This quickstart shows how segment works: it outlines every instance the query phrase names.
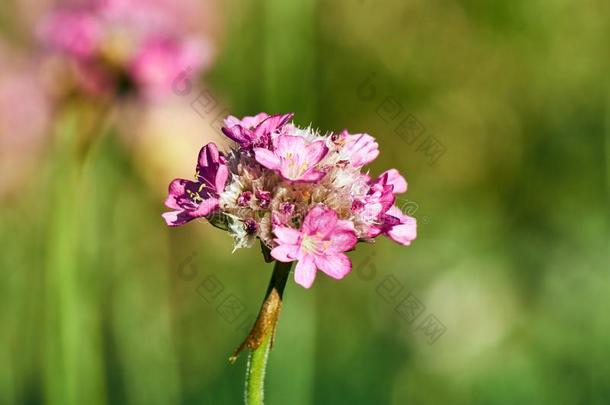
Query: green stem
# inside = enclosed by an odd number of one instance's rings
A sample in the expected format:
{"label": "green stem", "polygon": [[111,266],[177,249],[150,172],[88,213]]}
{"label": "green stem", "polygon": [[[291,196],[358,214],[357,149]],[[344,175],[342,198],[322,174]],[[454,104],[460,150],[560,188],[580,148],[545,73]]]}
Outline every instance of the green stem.
{"label": "green stem", "polygon": [[264,381],[269,351],[270,350],[271,336],[267,336],[258,348],[250,351],[248,358],[248,363],[246,372],[245,395],[245,402],[249,405],[256,405],[263,404],[264,394]]}
{"label": "green stem", "polygon": [[274,268],[272,276],[260,311],[256,321],[249,335],[235,353],[233,357],[234,359],[241,349],[246,346],[250,348],[248,363],[246,374],[245,393],[245,403],[248,405],[259,405],[263,404],[264,394],[264,381],[267,364],[268,355],[273,343],[278,320],[281,309],[283,293],[290,271],[291,263],[276,262]]}

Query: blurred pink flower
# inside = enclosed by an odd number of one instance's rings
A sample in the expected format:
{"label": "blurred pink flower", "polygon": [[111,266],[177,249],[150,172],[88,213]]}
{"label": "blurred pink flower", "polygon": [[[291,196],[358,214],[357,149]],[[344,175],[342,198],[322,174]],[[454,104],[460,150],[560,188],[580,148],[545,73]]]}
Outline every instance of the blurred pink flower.
{"label": "blurred pink flower", "polygon": [[[172,81],[182,72],[189,68],[190,76],[195,77],[211,63],[213,52],[209,39],[193,29],[191,24],[184,24],[181,18],[189,13],[189,8],[196,5],[189,0],[179,1],[144,1],[111,0],[97,1],[90,0],[76,8],[58,8],[50,12],[40,23],[38,30],[41,40],[51,51],[64,56],[75,67],[77,83],[86,93],[96,95],[106,92],[117,94],[126,90],[133,90],[145,99],[155,101],[170,93]],[[197,14],[197,9],[191,9],[190,14]]]}
{"label": "blurred pink flower", "polygon": [[94,57],[95,53],[98,49],[102,35],[102,28],[97,18],[90,13],[82,11],[60,10],[46,17],[41,23],[40,30],[40,34],[48,44],[58,51],[63,52],[78,59],[88,59]]}
{"label": "blurred pink flower", "polygon": [[182,71],[189,69],[196,72],[202,67],[209,55],[203,55],[204,50],[197,41],[178,41],[168,38],[151,38],[137,50],[128,68],[129,75],[145,97],[152,100],[158,99],[170,91],[172,82]]}
{"label": "blurred pink flower", "polygon": [[116,84],[116,80],[111,71],[100,66],[94,61],[79,61],[71,65],[75,80],[82,89],[88,94],[101,97],[108,94]]}
{"label": "blurred pink flower", "polygon": [[50,109],[49,100],[40,83],[35,66],[29,61],[22,60],[19,55],[5,48],[0,43],[0,59],[7,62],[0,65],[0,174],[0,196],[13,192],[27,184],[27,180],[33,171],[39,169],[40,157],[44,149],[44,137],[49,126],[49,119]]}

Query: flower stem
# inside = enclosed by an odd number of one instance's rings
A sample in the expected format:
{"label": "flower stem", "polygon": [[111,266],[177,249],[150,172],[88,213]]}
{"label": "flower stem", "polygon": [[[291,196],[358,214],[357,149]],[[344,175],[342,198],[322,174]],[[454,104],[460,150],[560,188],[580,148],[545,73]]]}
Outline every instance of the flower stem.
{"label": "flower stem", "polygon": [[246,376],[245,393],[245,401],[247,405],[258,405],[263,403],[264,387],[264,380],[268,354],[273,344],[278,320],[281,309],[283,293],[290,271],[291,263],[276,262],[267,291],[257,318],[249,334],[231,356],[230,361],[234,362],[241,351],[247,346],[250,350]]}
{"label": "flower stem", "polygon": [[266,370],[268,356],[270,348],[271,336],[267,336],[258,348],[250,351],[248,358],[248,363],[246,372],[245,391],[245,403],[248,405],[259,405],[263,404],[264,394],[264,381]]}

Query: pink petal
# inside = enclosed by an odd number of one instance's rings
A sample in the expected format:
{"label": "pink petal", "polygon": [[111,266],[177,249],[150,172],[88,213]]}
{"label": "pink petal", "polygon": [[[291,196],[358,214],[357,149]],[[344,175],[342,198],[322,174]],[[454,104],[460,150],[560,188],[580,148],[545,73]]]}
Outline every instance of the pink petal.
{"label": "pink petal", "polygon": [[399,219],[400,223],[391,227],[386,233],[389,238],[398,243],[407,246],[417,237],[417,228],[416,219],[402,213],[398,207],[394,206],[388,210],[386,214]]}
{"label": "pink petal", "polygon": [[241,123],[241,122],[237,117],[230,115],[229,115],[224,119],[224,123],[226,127],[230,128],[236,125],[242,124]]}
{"label": "pink petal", "polygon": [[245,116],[241,120],[234,116],[230,115],[224,120],[225,126],[229,128],[238,125],[244,128],[251,129],[258,125],[267,118],[270,116],[263,111],[255,116]]}
{"label": "pink petal", "polygon": [[223,192],[229,175],[229,171],[227,166],[222,164],[218,167],[218,168],[215,179],[215,184],[216,192],[219,193]]}
{"label": "pink petal", "polygon": [[318,163],[328,152],[328,148],[325,144],[325,142],[320,140],[312,143],[306,147],[305,157],[304,160],[308,163],[310,167]]}
{"label": "pink petal", "polygon": [[310,288],[314,281],[316,274],[316,268],[313,257],[310,255],[304,255],[297,263],[295,269],[295,274],[294,276],[295,282],[306,288]]}
{"label": "pink petal", "polygon": [[383,229],[382,228],[378,226],[373,225],[369,227],[366,233],[366,237],[369,238],[374,238],[378,236],[382,233]]}
{"label": "pink petal", "polygon": [[393,186],[386,184],[387,176],[383,175],[373,181],[369,193],[370,195],[368,199],[370,203],[377,204],[381,204],[382,208],[381,211],[384,212],[388,210],[394,203],[396,198],[393,192]]}
{"label": "pink petal", "polygon": [[197,218],[191,211],[186,211],[176,211],[166,212],[162,214],[162,216],[166,222],[168,226],[174,227],[183,225]]}
{"label": "pink petal", "polygon": [[220,154],[217,147],[214,143],[209,143],[200,149],[198,160],[198,165],[202,167],[209,167],[214,163],[218,163],[219,161]]}
{"label": "pink petal", "polygon": [[325,172],[318,170],[314,169],[310,169],[304,173],[296,179],[290,179],[282,173],[282,178],[283,176],[286,180],[290,180],[297,183],[314,182],[315,182],[323,178],[326,174]]}
{"label": "pink petal", "polygon": [[168,226],[179,226],[184,224],[190,220],[179,215],[183,212],[181,211],[172,211],[170,212],[166,212],[162,214],[162,216]]}
{"label": "pink petal", "polygon": [[387,236],[394,241],[405,246],[409,246],[414,239],[416,239],[416,221],[414,218],[410,218],[407,223],[395,226],[389,231],[387,232]]}
{"label": "pink petal", "polygon": [[320,233],[325,236],[334,229],[337,221],[337,215],[333,210],[322,205],[317,205],[309,211],[304,220],[301,232],[311,235],[318,233]]}
{"label": "pink petal", "polygon": [[381,201],[380,202],[382,206],[382,212],[384,212],[388,210],[394,204],[396,199],[395,195],[390,192],[388,192],[383,194],[379,201]]}
{"label": "pink petal", "polygon": [[272,249],[271,252],[272,257],[279,261],[284,262],[291,262],[296,260],[299,252],[299,245],[281,245]]}
{"label": "pink petal", "polygon": [[249,130],[244,128],[240,125],[236,125],[229,128],[225,127],[222,127],[222,132],[229,138],[239,144],[243,144],[251,142],[251,138]]}
{"label": "pink petal", "polygon": [[210,198],[201,202],[197,209],[189,213],[195,218],[200,217],[208,215],[219,207],[219,200],[216,198]]}
{"label": "pink petal", "polygon": [[281,226],[277,226],[273,228],[273,232],[277,238],[276,241],[280,244],[298,244],[301,234],[298,230],[288,227]]}
{"label": "pink petal", "polygon": [[379,178],[386,176],[386,180],[385,181],[387,185],[393,185],[393,194],[403,193],[407,191],[407,183],[404,177],[395,169],[390,169],[381,174]]}
{"label": "pink petal", "polygon": [[348,231],[355,232],[355,230],[353,222],[348,220],[338,220],[336,225],[335,227],[335,231]]}
{"label": "pink petal", "polygon": [[300,136],[285,135],[281,135],[277,138],[276,147],[276,153],[280,156],[284,157],[289,153],[297,154],[304,153],[306,146],[306,142],[304,138]]}
{"label": "pink petal", "polygon": [[258,125],[255,130],[255,139],[266,133],[272,132],[282,126],[291,119],[294,115],[292,112],[287,114],[279,115],[274,115],[267,118]]}
{"label": "pink petal", "polygon": [[247,116],[242,119],[241,125],[246,128],[253,129],[268,118],[270,118],[268,114],[264,112],[262,112],[252,117],[248,116]]}
{"label": "pink petal", "polygon": [[351,262],[347,256],[342,253],[331,255],[321,255],[315,257],[315,265],[322,271],[329,276],[336,279],[341,279],[347,274],[351,271],[352,266]]}
{"label": "pink petal", "polygon": [[354,247],[357,242],[357,237],[353,231],[340,231],[332,234],[330,238],[331,243],[327,250],[328,252],[335,253],[339,253],[344,252],[350,250]]}
{"label": "pink petal", "polygon": [[280,168],[281,162],[280,158],[268,149],[260,148],[255,148],[254,150],[255,154],[255,158],[257,162],[266,167],[272,170],[276,170]]}
{"label": "pink petal", "polygon": [[174,179],[170,184],[168,188],[168,196],[165,201],[165,205],[169,208],[180,210],[183,208],[178,204],[176,200],[180,197],[185,194],[186,189],[185,184],[189,181],[184,179]]}
{"label": "pink petal", "polygon": [[379,154],[378,145],[374,137],[366,133],[363,134],[348,135],[346,144],[342,153],[346,155],[352,166],[357,167],[363,166],[373,161]]}

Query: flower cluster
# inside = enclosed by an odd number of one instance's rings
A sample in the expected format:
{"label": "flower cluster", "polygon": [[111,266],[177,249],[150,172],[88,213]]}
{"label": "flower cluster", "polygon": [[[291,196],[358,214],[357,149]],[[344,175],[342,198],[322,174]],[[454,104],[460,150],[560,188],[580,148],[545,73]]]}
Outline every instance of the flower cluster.
{"label": "flower cluster", "polygon": [[76,85],[87,93],[95,95],[124,92],[128,90],[135,90],[137,94],[148,100],[156,100],[169,93],[173,79],[188,68],[191,75],[195,75],[206,65],[210,64],[212,51],[210,44],[201,38],[197,38],[184,30],[180,15],[175,15],[179,10],[178,4],[166,1],[136,0],[108,0],[102,1],[86,0],[77,7],[59,7],[48,14],[40,23],[39,34],[44,44],[54,53],[62,55],[74,74]]}
{"label": "flower cluster", "polygon": [[307,288],[312,286],[317,269],[336,279],[341,279],[351,271],[351,263],[345,252],[352,250],[358,241],[371,241],[379,235],[385,235],[403,245],[409,245],[416,236],[416,221],[394,205],[397,194],[407,191],[407,183],[397,170],[391,169],[372,179],[362,168],[379,155],[377,140],[367,134],[351,134],[346,131],[323,135],[310,128],[300,128],[291,123],[292,114],[276,115],[261,114],[240,119],[230,116],[225,120],[224,134],[236,143],[227,153],[220,152],[214,143],[210,143],[201,149],[197,164],[195,180],[175,179],[170,185],[166,205],[173,210],[162,215],[169,226],[178,226],[196,218],[204,217],[214,225],[227,230],[235,238],[235,247],[250,247],[257,237],[275,260],[286,262],[297,261],[294,281]]}

